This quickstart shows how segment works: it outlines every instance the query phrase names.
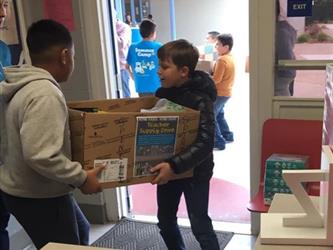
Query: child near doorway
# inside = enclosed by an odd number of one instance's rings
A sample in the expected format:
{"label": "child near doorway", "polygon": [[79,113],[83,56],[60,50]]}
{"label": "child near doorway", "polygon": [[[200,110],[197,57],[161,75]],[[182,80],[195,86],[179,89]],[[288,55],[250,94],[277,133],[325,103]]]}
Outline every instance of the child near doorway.
{"label": "child near doorway", "polygon": [[[180,233],[177,221],[177,213],[180,200],[182,193],[184,193],[189,217],[193,233],[200,244],[201,249],[210,250],[215,250],[220,249],[208,212],[209,189],[209,185],[213,172],[214,118],[213,106],[216,96],[216,91],[214,83],[207,73],[200,71],[194,71],[199,57],[199,51],[186,40],[181,39],[167,43],[158,50],[158,55],[160,66],[159,71],[162,87],[157,90],[156,96],[160,98],[164,98],[181,105],[200,111],[200,117],[198,133],[196,140],[193,144],[183,151],[175,155],[163,162],[153,167],[151,171],[159,173],[151,183],[158,184],[157,189],[158,215],[160,233],[169,249],[185,249],[184,241]],[[172,177],[178,174],[185,172],[193,168],[193,178],[189,178],[169,181]]]}
{"label": "child near doorway", "polygon": [[233,37],[229,34],[222,34],[217,37],[216,47],[219,57],[216,62],[213,69],[213,79],[215,83],[217,91],[217,96],[216,100],[214,104],[215,120],[216,124],[215,131],[215,148],[219,150],[225,150],[225,143],[233,142],[234,140],[233,132],[230,131],[229,126],[225,118],[224,108],[227,102],[230,98],[232,94],[232,89],[234,84],[235,72],[235,65],[233,57],[230,53],[232,49],[233,45]]}

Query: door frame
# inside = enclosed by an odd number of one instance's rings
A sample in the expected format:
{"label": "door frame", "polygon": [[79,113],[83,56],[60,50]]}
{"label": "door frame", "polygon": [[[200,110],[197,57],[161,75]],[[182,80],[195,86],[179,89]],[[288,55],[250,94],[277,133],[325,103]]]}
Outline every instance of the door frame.
{"label": "door frame", "polygon": [[[250,194],[253,198],[259,188],[260,174],[260,163],[261,129],[264,121],[272,116],[272,111],[274,71],[274,51],[275,29],[275,14],[274,12],[275,0],[262,1],[260,0],[251,0],[249,6],[249,28],[250,54],[249,58],[250,66],[250,149]],[[251,213],[251,232],[256,235],[259,231],[260,223],[258,214]]]}

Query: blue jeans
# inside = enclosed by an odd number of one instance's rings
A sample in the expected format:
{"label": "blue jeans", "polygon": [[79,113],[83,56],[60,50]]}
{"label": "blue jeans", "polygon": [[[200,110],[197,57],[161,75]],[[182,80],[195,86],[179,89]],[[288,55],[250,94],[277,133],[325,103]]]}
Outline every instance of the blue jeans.
{"label": "blue jeans", "polygon": [[6,229],[8,225],[8,220],[9,222],[10,215],[5,205],[4,200],[3,201],[1,190],[0,193],[0,249],[3,250],[9,250],[9,237],[8,232]]}
{"label": "blue jeans", "polygon": [[131,96],[129,85],[129,81],[130,77],[129,73],[127,69],[121,69],[121,78],[122,86],[123,98],[127,98]]}
{"label": "blue jeans", "polygon": [[37,249],[41,248],[49,242],[65,243],[79,245],[89,245],[89,232],[90,226],[88,222],[78,206],[72,195],[65,195],[60,197],[40,199],[26,198],[15,197],[4,193],[4,198],[9,210],[11,214],[15,216],[17,220],[22,226],[30,237]]}
{"label": "blue jeans", "polygon": [[219,147],[223,147],[225,145],[226,141],[232,141],[234,140],[233,136],[233,132],[230,131],[228,124],[225,118],[224,111],[224,109],[225,105],[230,98],[231,97],[219,96],[218,96],[214,104],[215,122],[216,123],[215,130],[215,146]]}
{"label": "blue jeans", "polygon": [[291,94],[290,87],[291,84],[293,88],[294,81],[294,77],[280,77],[276,76],[275,78],[274,93],[275,96],[292,96],[293,92],[293,90]]}
{"label": "blue jeans", "polygon": [[173,250],[184,250],[185,248],[184,242],[179,229],[177,221],[177,213],[180,200],[182,193],[184,193],[187,210],[193,234],[203,250],[213,250],[220,249],[216,235],[213,228],[211,220],[208,214],[209,186],[209,180],[199,181],[192,178],[172,181],[163,185],[158,185],[157,190],[158,212],[158,226],[160,229],[160,233],[168,249]]}

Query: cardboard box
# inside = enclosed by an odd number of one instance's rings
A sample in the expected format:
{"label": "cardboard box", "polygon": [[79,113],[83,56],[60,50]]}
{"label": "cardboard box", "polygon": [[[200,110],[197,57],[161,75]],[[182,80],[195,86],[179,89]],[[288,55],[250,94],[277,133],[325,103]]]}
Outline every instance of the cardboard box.
{"label": "cardboard box", "polygon": [[270,205],[272,200],[275,193],[291,193],[290,189],[285,182],[282,176],[282,170],[286,170],[307,169],[309,162],[309,157],[302,155],[280,154],[272,154],[266,161],[266,165],[264,185],[264,200],[265,204]]}
{"label": "cardboard box", "polygon": [[200,59],[200,61],[199,59],[196,67],[196,70],[199,70],[204,71],[210,74],[212,73],[214,62],[211,58],[211,60],[206,59],[204,60],[205,59]]}
{"label": "cardboard box", "polygon": [[48,243],[48,244],[44,246],[41,250],[117,250],[113,248],[101,248],[86,246],[81,246],[68,244],[54,243]]}
{"label": "cardboard box", "polygon": [[[78,161],[82,164],[84,169],[94,168],[94,164],[106,164],[108,171],[103,171],[101,179],[103,188],[110,188],[127,185],[150,182],[154,176],[147,176],[149,164],[153,165],[162,161],[169,156],[182,151],[194,142],[196,138],[199,120],[199,112],[182,106],[183,112],[150,112],[141,113],[140,109],[149,109],[153,107],[159,98],[154,97],[143,97],[137,98],[106,100],[95,100],[68,102],[72,147],[72,156],[73,160]],[[192,176],[192,170],[176,177],[181,178]],[[95,113],[98,109],[102,113]]]}

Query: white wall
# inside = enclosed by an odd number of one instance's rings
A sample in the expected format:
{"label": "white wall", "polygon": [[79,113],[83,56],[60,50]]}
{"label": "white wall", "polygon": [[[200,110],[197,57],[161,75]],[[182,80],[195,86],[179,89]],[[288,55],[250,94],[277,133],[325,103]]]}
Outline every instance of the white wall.
{"label": "white wall", "polygon": [[[195,44],[199,44],[204,42],[207,32],[212,30],[216,30],[222,33],[231,33],[234,37],[237,43],[248,43],[248,41],[244,41],[244,37],[248,37],[248,21],[249,17],[248,10],[248,1],[222,0],[208,0],[204,1],[198,0],[175,0],[176,32],[177,38],[184,38],[189,40]],[[158,40],[164,43],[170,40],[169,1],[163,0],[155,0],[151,2],[151,9],[154,19],[158,26]]]}
{"label": "white wall", "polygon": [[169,11],[169,1],[163,0],[155,0],[151,1],[151,12],[154,18],[154,20],[157,25],[157,40],[163,43],[164,43],[170,40],[170,32]]}
{"label": "white wall", "polygon": [[[231,33],[234,38],[234,47],[232,51],[239,65],[238,69],[242,70],[245,66],[245,58],[249,53],[249,15],[248,11],[249,5],[248,1],[222,0],[208,0],[204,1],[198,0],[175,0],[176,37],[177,39],[182,38],[186,39],[197,45],[204,44],[207,32],[214,30],[218,31],[221,33]],[[163,43],[170,41],[171,36],[170,33],[169,2],[165,0],[155,0],[151,2],[151,11],[157,26],[157,40]]]}
{"label": "white wall", "polygon": [[[84,45],[82,37],[82,32],[84,28],[80,22],[79,0],[72,1],[73,13],[74,17],[75,29],[72,33],[72,36],[74,41],[76,53],[75,56],[75,69],[71,78],[66,82],[61,84],[62,88],[67,100],[90,99],[90,94],[89,83],[87,79],[89,79],[84,50]],[[24,12],[26,25],[30,26],[31,23],[43,18],[44,18],[42,10],[42,0],[21,0],[24,6]]]}

